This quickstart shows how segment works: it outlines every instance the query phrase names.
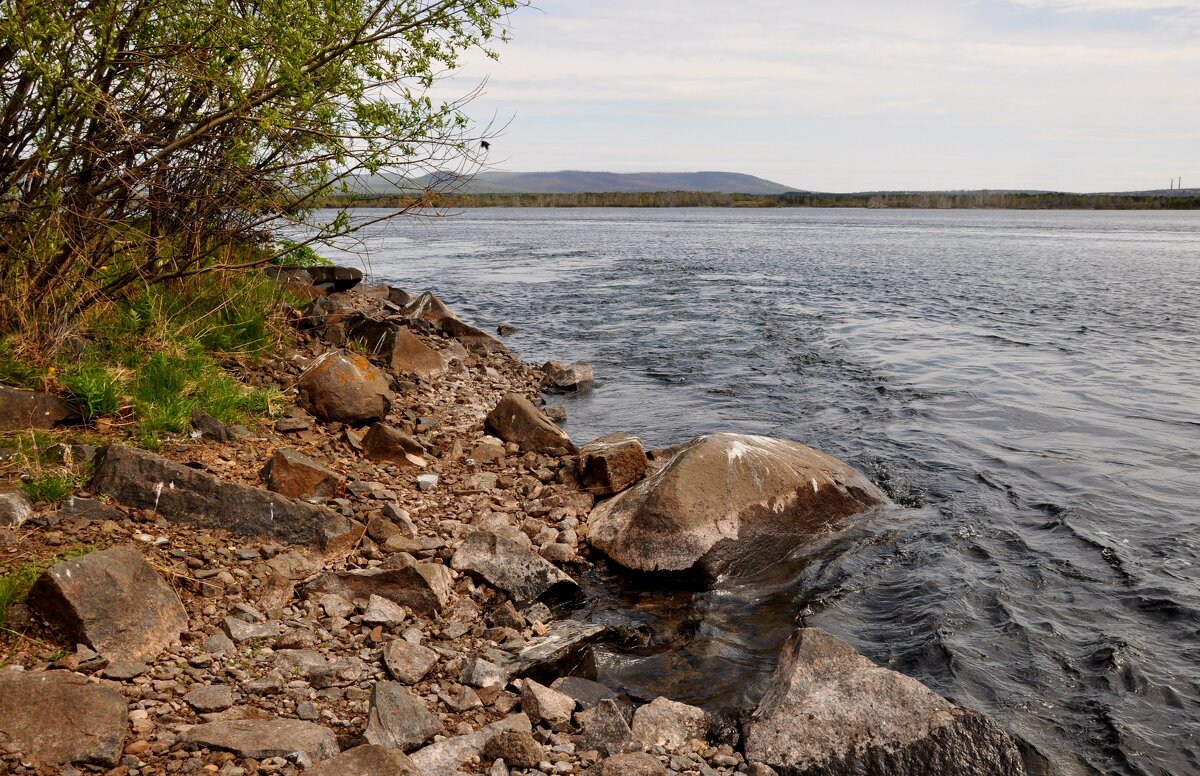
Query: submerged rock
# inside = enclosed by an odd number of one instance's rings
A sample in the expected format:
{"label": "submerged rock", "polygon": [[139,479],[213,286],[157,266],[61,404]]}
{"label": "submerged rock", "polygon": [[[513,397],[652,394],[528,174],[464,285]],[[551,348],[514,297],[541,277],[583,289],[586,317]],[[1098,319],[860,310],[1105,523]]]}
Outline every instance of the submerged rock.
{"label": "submerged rock", "polygon": [[48,768],[69,763],[110,768],[116,765],[121,754],[127,723],[127,705],[120,692],[113,687],[91,683],[84,677],[65,671],[39,672],[21,672],[0,670],[0,750],[18,752],[27,760]]}
{"label": "submerged rock", "polygon": [[178,638],[188,627],[187,615],[176,592],[145,560],[138,549],[130,546],[119,546],[55,564],[37,580],[30,592],[30,605],[49,625],[74,643],[84,643],[109,659],[126,658],[139,661],[152,659]]}
{"label": "submerged rock", "polygon": [[838,460],[799,443],[764,437],[733,434],[715,434],[698,438],[675,453],[663,466],[636,486],[594,508],[588,522],[588,542],[624,567],[646,572],[698,570],[712,578],[742,562],[758,566],[780,557],[800,540],[829,528],[841,519],[890,502],[865,476]]}
{"label": "submerged rock", "polygon": [[543,365],[542,370],[546,375],[542,389],[545,393],[556,394],[578,393],[590,390],[594,387],[594,374],[591,366],[583,362],[576,362],[564,367],[560,362],[550,360]]}
{"label": "submerged rock", "polygon": [[754,711],[747,728],[745,753],[748,760],[764,763],[785,776],[872,776],[885,773],[894,776],[1023,776],[1024,770],[1015,742],[986,716],[948,702],[914,679],[875,665],[847,644],[818,628],[799,629],[787,640],[765,696]]}
{"label": "submerged rock", "polygon": [[392,397],[386,375],[360,355],[328,352],[316,360],[303,375],[298,384],[300,392],[300,405],[321,420],[341,422],[353,425],[361,425],[383,419],[390,409]]}

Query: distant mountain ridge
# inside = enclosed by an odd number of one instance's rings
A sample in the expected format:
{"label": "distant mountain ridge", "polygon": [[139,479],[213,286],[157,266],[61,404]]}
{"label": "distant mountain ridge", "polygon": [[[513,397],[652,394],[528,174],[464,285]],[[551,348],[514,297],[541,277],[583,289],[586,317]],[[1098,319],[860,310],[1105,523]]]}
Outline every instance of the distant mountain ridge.
{"label": "distant mountain ridge", "polygon": [[[448,189],[473,194],[550,194],[672,192],[679,191],[739,194],[780,194],[797,189],[751,175],[720,171],[619,173],[570,170],[548,172],[508,172],[490,171],[457,180],[451,175],[436,173],[417,180],[422,187],[436,182],[438,189]],[[373,177],[362,182],[361,187],[368,194],[395,194],[399,187],[382,177]]]}

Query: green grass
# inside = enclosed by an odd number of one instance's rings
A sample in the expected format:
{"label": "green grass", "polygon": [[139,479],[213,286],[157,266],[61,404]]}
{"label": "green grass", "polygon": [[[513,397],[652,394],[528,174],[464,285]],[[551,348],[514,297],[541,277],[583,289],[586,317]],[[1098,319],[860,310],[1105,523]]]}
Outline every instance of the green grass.
{"label": "green grass", "polygon": [[52,557],[26,563],[16,566],[0,577],[0,628],[6,628],[8,608],[13,604],[26,601],[30,590],[38,578],[50,567],[65,560],[82,556],[99,548],[91,545],[80,545]]}
{"label": "green grass", "polygon": [[40,472],[23,481],[19,487],[35,502],[55,503],[64,499],[76,489],[78,484],[75,474],[62,470],[54,470]]}

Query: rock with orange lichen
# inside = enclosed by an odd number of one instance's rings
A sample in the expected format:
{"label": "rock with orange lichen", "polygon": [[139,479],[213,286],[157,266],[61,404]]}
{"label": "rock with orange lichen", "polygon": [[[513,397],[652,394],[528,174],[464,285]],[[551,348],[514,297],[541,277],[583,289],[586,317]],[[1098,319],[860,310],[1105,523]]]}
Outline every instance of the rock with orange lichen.
{"label": "rock with orange lichen", "polygon": [[299,380],[300,404],[321,420],[360,425],[383,419],[391,408],[392,396],[387,375],[361,355],[331,351],[318,358]]}

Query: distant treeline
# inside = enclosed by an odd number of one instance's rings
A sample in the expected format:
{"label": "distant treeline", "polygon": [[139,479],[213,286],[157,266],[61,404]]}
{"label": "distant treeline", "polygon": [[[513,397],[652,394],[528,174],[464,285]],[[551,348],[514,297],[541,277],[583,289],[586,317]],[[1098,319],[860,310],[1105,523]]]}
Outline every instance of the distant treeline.
{"label": "distant treeline", "polygon": [[[451,194],[433,195],[426,200],[429,208],[520,207],[733,207],[756,208],[789,207],[829,208],[1018,209],[1172,210],[1200,209],[1200,196],[1172,196],[1108,194],[1032,193],[978,191],[970,192],[893,192],[841,194],[790,192],[778,195],[755,195],[681,191],[667,192],[528,194]],[[329,205],[400,208],[412,203],[404,197],[378,197],[370,198],[340,197],[324,203]]]}

